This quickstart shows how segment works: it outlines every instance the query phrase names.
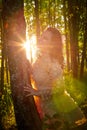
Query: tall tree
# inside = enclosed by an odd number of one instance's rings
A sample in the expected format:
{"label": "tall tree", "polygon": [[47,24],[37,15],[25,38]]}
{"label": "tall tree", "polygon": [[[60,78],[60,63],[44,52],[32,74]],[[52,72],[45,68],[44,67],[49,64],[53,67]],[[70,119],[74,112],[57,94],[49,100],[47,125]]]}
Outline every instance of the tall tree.
{"label": "tall tree", "polygon": [[84,71],[84,66],[86,58],[86,54],[87,44],[87,0],[84,0],[84,5],[83,3],[84,7],[83,5],[84,15],[84,22],[83,20],[84,24],[84,31],[83,29],[84,35],[83,34],[84,39],[83,45],[82,54],[81,64],[80,73],[80,79],[84,78],[83,77]]}
{"label": "tall tree", "polygon": [[36,32],[37,40],[38,40],[40,33],[40,26],[39,13],[39,4],[38,0],[35,0],[35,11],[36,23]]}
{"label": "tall tree", "polygon": [[8,60],[10,75],[11,87],[13,100],[15,115],[18,128],[20,130],[41,130],[41,121],[35,105],[33,97],[29,97],[27,98],[24,91],[24,86],[27,86],[25,85],[30,84],[31,86],[30,79],[30,70],[29,65],[27,61],[25,52],[23,48],[23,43],[26,39],[26,28],[24,16],[24,4],[23,6],[24,1],[22,0],[3,0],[3,16],[4,34],[4,41],[8,55]]}
{"label": "tall tree", "polygon": [[69,36],[67,35],[69,35],[68,31],[68,27],[67,14],[68,14],[67,9],[67,1],[63,0],[63,8],[64,22],[65,26],[64,31],[65,31],[65,35],[66,43],[65,41],[66,45],[66,55],[67,69],[69,72],[70,68],[70,59],[69,61],[70,57],[70,53],[69,49],[70,51],[69,40]]}
{"label": "tall tree", "polygon": [[69,0],[68,0],[68,4],[69,14],[69,25],[70,37],[70,41],[71,55],[71,65],[74,79],[75,78],[79,77],[78,76],[78,31],[79,33],[78,25],[79,17],[78,13],[79,11],[78,2],[79,1],[75,0],[73,2]]}
{"label": "tall tree", "polygon": [[[0,49],[1,53],[0,54],[0,130],[1,130],[5,129],[3,128],[2,117],[2,109],[1,105],[3,92],[4,80],[4,49],[2,48],[2,8],[1,5],[2,4],[0,0]],[[1,51],[1,48],[3,49]]]}

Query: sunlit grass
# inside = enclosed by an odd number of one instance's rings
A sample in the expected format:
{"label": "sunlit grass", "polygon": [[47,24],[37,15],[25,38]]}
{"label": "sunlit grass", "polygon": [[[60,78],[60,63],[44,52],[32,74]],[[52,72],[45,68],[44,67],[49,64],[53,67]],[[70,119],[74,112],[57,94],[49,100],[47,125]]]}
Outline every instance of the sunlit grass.
{"label": "sunlit grass", "polygon": [[87,89],[86,84],[83,82],[77,79],[72,78],[72,76],[68,75],[66,76],[65,77],[65,86],[66,90],[70,93],[71,97],[73,97],[74,100],[80,105],[85,99],[87,95],[87,91],[86,93]]}
{"label": "sunlit grass", "polygon": [[55,106],[57,111],[60,112],[67,113],[71,111],[77,107],[77,105],[75,105],[75,102],[70,95],[70,93],[68,93],[65,87],[65,82],[61,81],[62,80],[58,80],[54,82],[53,87],[53,102]]}
{"label": "sunlit grass", "polygon": [[82,103],[83,103],[87,96],[87,92],[86,92],[87,90],[86,85],[85,83],[75,79],[73,79],[71,75],[67,75],[67,77],[66,75],[63,82],[55,81],[54,86],[53,93],[57,93],[58,94],[54,94],[53,99],[55,101],[53,101],[56,106],[56,108],[59,110],[57,111],[64,112],[69,112],[76,108],[78,104],[79,107]]}

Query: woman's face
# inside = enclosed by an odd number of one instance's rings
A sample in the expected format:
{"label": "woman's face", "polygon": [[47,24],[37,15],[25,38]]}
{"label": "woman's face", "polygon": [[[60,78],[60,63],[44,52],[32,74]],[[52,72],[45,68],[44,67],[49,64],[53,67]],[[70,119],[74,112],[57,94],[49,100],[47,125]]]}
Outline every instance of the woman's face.
{"label": "woman's face", "polygon": [[45,47],[49,47],[47,46],[51,45],[52,39],[52,35],[50,31],[47,30],[43,32],[39,40],[39,45]]}

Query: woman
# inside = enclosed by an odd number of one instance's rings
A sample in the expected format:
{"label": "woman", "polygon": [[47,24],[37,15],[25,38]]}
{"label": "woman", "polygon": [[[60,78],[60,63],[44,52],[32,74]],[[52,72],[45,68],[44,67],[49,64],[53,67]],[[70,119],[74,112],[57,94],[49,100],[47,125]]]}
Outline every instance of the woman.
{"label": "woman", "polygon": [[[42,118],[49,117],[46,119],[51,121],[47,121],[47,123],[50,122],[55,124],[55,122],[59,120],[59,116],[63,117],[62,118],[60,122],[61,125],[57,126],[57,128],[51,128],[53,130],[55,130],[59,128],[60,126],[62,130],[63,124],[65,122],[67,122],[69,125],[70,126],[74,127],[83,123],[83,119],[85,123],[85,119],[86,120],[83,113],[82,112],[78,106],[70,96],[64,88],[63,73],[63,57],[62,48],[63,48],[61,36],[60,32],[56,29],[51,27],[48,28],[43,32],[40,38],[37,47],[38,45],[38,54],[36,62],[32,65],[32,79],[34,80],[37,90],[29,88],[26,89],[26,91],[32,92],[28,95],[34,95],[38,96],[41,101],[40,100],[41,110]],[[55,126],[54,124],[52,127]],[[49,127],[49,130],[51,129]]]}

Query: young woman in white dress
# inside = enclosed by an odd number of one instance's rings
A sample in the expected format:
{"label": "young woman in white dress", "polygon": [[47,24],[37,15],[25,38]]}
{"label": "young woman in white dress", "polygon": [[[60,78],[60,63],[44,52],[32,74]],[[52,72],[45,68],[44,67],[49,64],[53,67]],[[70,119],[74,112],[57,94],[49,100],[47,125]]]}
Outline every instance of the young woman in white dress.
{"label": "young woman in white dress", "polygon": [[[35,83],[37,90],[35,89],[31,89],[31,87],[26,88],[26,91],[29,91],[29,96],[31,95],[36,96],[40,99],[40,103],[39,104],[41,107],[39,110],[40,116],[41,114],[42,119],[48,119],[46,120],[49,125],[49,126],[48,130],[58,130],[60,126],[60,129],[63,129],[63,123],[65,122],[67,123],[69,127],[75,127],[82,124],[86,121],[85,117],[81,110],[78,106],[77,104],[71,97],[65,89],[64,87],[63,70],[63,53],[62,49],[63,49],[62,41],[60,32],[55,28],[49,27],[44,31],[40,37],[38,44],[37,43],[38,49],[38,53],[36,62],[32,64],[32,78]],[[58,120],[60,122],[58,127],[55,125]],[[51,123],[55,128],[50,128]],[[38,106],[38,104],[36,105]]]}

